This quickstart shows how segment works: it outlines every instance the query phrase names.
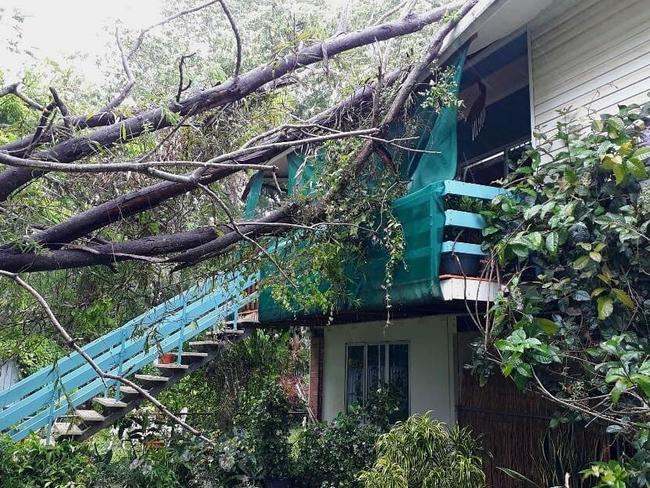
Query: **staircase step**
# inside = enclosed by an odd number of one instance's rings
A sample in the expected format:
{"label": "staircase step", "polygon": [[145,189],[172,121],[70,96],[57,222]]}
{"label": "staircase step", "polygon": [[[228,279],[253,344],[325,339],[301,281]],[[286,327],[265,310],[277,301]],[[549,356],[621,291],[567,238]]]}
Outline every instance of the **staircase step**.
{"label": "staircase step", "polygon": [[134,388],[130,386],[120,386],[120,391],[123,395],[128,396],[136,396],[140,395],[140,392]]}
{"label": "staircase step", "polygon": [[140,381],[141,383],[153,385],[158,385],[162,383],[166,383],[168,381],[168,377],[164,376],[153,375],[143,374],[135,374],[134,376],[136,380]]}
{"label": "staircase step", "polygon": [[[258,320],[248,319],[241,319],[236,322],[236,325],[234,321],[228,321],[224,324],[230,328],[225,329],[221,332],[230,333],[243,333],[243,330],[239,329],[240,327],[244,328],[249,327],[255,327],[260,325],[260,322]],[[233,330],[231,327],[235,326],[235,324],[238,328]]]}
{"label": "staircase step", "polygon": [[[182,352],[181,355],[181,364],[185,364],[202,361],[210,355],[205,352]],[[176,357],[176,352],[175,355]]]}
{"label": "staircase step", "polygon": [[216,331],[210,332],[207,335],[208,338],[216,339],[223,338],[229,336],[239,336],[245,333],[245,329],[224,329]]}
{"label": "staircase step", "polygon": [[189,342],[189,347],[196,348],[218,348],[222,346],[224,342],[220,341],[206,340],[204,341],[197,341]]}
{"label": "staircase step", "polygon": [[117,409],[124,408],[128,405],[125,402],[108,397],[96,397],[92,399],[96,403],[104,407],[108,408]]}
{"label": "staircase step", "polygon": [[60,422],[55,422],[52,427],[52,433],[59,436],[63,435],[64,436],[79,436],[83,434],[83,431],[76,425],[72,423]]}
{"label": "staircase step", "polygon": [[171,376],[179,372],[187,370],[189,367],[188,365],[175,363],[164,364],[160,363],[157,363],[153,365],[161,371],[162,375]]}
{"label": "staircase step", "polygon": [[105,417],[95,410],[89,409],[78,409],[74,411],[74,416],[78,418],[87,423],[98,422],[103,422],[105,419]]}

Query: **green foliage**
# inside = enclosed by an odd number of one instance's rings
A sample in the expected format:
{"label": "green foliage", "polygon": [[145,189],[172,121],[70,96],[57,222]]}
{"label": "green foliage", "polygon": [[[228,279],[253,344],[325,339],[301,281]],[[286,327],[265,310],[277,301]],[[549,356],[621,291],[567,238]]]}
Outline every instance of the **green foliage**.
{"label": "green foliage", "polygon": [[340,413],[332,422],[322,422],[311,424],[298,434],[294,447],[295,473],[302,486],[309,488],[352,487],[361,486],[356,478],[361,470],[369,468],[375,460],[374,445],[380,435],[388,430],[390,417],[396,410],[397,406],[394,398],[387,392],[378,396],[364,409],[358,406],[350,406],[348,413]]}
{"label": "green foliage", "polygon": [[289,475],[289,463],[290,447],[288,442],[289,430],[289,412],[290,404],[285,393],[277,382],[270,381],[261,390],[254,395],[245,396],[240,408],[242,412],[236,419],[236,427],[243,430],[242,447],[252,456],[260,474],[264,476],[281,478]]}
{"label": "green foliage", "polygon": [[[513,379],[520,388],[536,388],[565,407],[572,406],[571,419],[605,417],[610,425],[607,430],[632,443],[641,455],[621,458],[634,464],[634,468],[611,470],[611,465],[597,464],[586,475],[596,477],[603,486],[624,486],[616,483],[626,478],[634,486],[646,486],[650,465],[643,453],[649,448],[647,415],[650,398],[650,340],[648,333],[650,314],[650,182],[646,165],[650,151],[643,143],[646,123],[650,118],[650,105],[622,107],[617,115],[603,117],[586,130],[576,131],[560,123],[558,136],[562,149],[550,152],[545,145],[528,153],[526,158],[505,180],[509,193],[496,199],[491,209],[482,212],[489,223],[483,234],[508,291],[497,298],[488,317],[487,340],[477,344],[476,367],[486,379],[492,372],[494,362],[500,366],[502,374]],[[557,140],[547,140],[548,147],[557,147]],[[603,398],[595,404],[591,398]]]}
{"label": "green foliage", "polygon": [[433,77],[429,83],[429,88],[424,92],[420,93],[424,98],[421,104],[423,108],[430,108],[437,112],[445,108],[453,108],[460,109],[464,103],[456,94],[457,87],[455,81],[456,71],[455,67],[451,66],[444,69],[439,69],[435,71]]}
{"label": "green foliage", "polygon": [[482,470],[482,461],[478,445],[467,430],[456,427],[449,429],[442,423],[431,419],[429,414],[412,416],[403,422],[399,422],[387,433],[382,435],[377,442],[377,459],[371,468],[362,472],[359,476],[362,486],[370,488],[485,488],[485,476]]}
{"label": "green foliage", "polygon": [[0,488],[40,488],[89,487],[96,474],[96,468],[88,446],[64,441],[58,443],[54,446],[47,446],[42,444],[39,438],[33,436],[19,443],[15,443],[5,438],[0,438]]}
{"label": "green foliage", "polygon": [[32,374],[40,369],[53,363],[65,354],[64,350],[57,342],[44,335],[37,334],[26,337],[14,337],[0,341],[0,362],[12,358],[16,358],[22,374],[25,376]]}

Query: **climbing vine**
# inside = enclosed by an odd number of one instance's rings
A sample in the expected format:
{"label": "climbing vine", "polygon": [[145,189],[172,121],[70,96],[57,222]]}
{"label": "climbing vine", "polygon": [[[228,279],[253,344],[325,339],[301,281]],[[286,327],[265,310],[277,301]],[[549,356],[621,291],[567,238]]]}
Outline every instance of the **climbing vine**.
{"label": "climbing vine", "polygon": [[484,231],[486,245],[491,251],[493,275],[499,274],[504,289],[480,325],[485,336],[476,345],[475,367],[485,381],[497,369],[523,389],[534,389],[563,408],[565,414],[554,421],[594,420],[623,446],[617,461],[592,465],[583,476],[595,478],[601,486],[646,486],[650,479],[650,350],[650,183],[647,166],[650,156],[647,138],[650,104],[624,106],[617,114],[596,119],[587,129],[559,123],[557,136],[545,138],[537,149],[530,151],[503,181],[509,192],[497,198],[490,209],[483,212],[489,224]]}

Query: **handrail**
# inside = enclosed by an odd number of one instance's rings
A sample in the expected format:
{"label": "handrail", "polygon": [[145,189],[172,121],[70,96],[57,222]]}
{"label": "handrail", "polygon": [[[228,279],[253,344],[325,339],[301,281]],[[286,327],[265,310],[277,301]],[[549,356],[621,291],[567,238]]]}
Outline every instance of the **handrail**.
{"label": "handrail", "polygon": [[[88,345],[84,348],[102,370],[125,376],[131,375],[156,359],[160,351],[167,352],[177,348],[180,340],[187,341],[256,298],[257,294],[240,296],[243,291],[258,279],[257,275],[246,277],[239,272],[231,279],[222,274],[215,277],[215,281],[223,280],[215,291],[207,281],[180,294]],[[53,365],[45,368],[25,379],[0,396],[0,404],[10,406],[0,411],[0,432],[22,422],[10,432],[13,439],[18,440],[52,422],[54,418],[65,414],[71,408],[75,408],[103,392],[106,386],[89,364],[77,353],[72,353]],[[143,333],[134,337],[137,325]],[[156,336],[160,336],[160,342],[156,343]],[[149,327],[143,328],[142,323],[147,323]]]}
{"label": "handrail", "polygon": [[[118,328],[86,345],[82,348],[90,357],[94,358],[122,342],[125,337],[132,337],[141,327],[147,327],[160,320],[166,314],[179,308],[184,303],[197,300],[206,294],[209,290],[208,284],[210,280],[206,280],[205,282],[190,288],[135,318]],[[0,411],[8,405],[51,382],[57,377],[67,373],[85,364],[84,358],[73,352],[59,360],[53,365],[43,367],[35,373],[11,386],[6,390],[0,393]]]}
{"label": "handrail", "polygon": [[452,195],[472,197],[481,199],[490,200],[494,199],[496,196],[506,193],[505,189],[498,187],[483,185],[455,180],[445,180],[443,195]]}

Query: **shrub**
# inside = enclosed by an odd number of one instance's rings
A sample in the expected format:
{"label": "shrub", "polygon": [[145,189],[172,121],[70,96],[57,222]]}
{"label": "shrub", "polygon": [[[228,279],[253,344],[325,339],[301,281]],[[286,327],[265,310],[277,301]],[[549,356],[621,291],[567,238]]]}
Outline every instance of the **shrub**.
{"label": "shrub", "polygon": [[80,488],[90,486],[96,472],[91,453],[86,445],[63,441],[58,442],[53,446],[44,446],[38,437],[32,436],[23,441],[15,443],[7,438],[0,439],[0,488],[9,488],[76,487]]}
{"label": "shrub", "polygon": [[360,471],[371,466],[375,458],[373,447],[379,436],[389,428],[389,420],[397,408],[397,402],[393,393],[385,389],[377,392],[365,409],[355,405],[346,413],[341,413],[331,422],[323,422],[311,424],[298,435],[295,447],[295,474],[303,485],[310,488],[340,486],[351,487],[358,486],[357,475]]}
{"label": "shrub", "polygon": [[467,430],[456,427],[449,429],[442,423],[431,419],[428,414],[412,416],[404,422],[399,422],[387,433],[381,436],[376,444],[377,459],[371,469],[362,472],[358,478],[364,488],[485,488],[485,476],[482,470],[482,461],[477,443]]}
{"label": "shrub", "polygon": [[245,396],[240,407],[243,413],[237,416],[235,420],[236,429],[240,431],[241,440],[239,444],[252,458],[251,463],[257,466],[260,475],[267,477],[282,478],[288,476],[290,460],[289,431],[289,414],[290,404],[286,394],[277,382],[269,382],[260,389],[259,393]]}

